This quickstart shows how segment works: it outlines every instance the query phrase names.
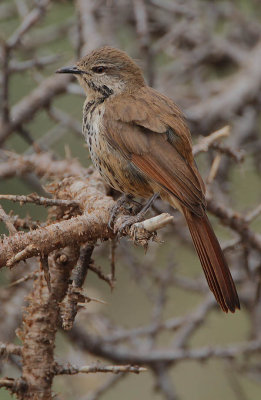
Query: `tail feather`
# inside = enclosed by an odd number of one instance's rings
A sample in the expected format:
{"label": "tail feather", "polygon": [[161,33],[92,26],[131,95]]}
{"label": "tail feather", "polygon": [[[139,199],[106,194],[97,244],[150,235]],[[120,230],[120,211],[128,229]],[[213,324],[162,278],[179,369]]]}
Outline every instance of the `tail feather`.
{"label": "tail feather", "polygon": [[214,272],[210,266],[209,268],[210,262],[210,261],[205,249],[203,245],[202,247],[202,242],[198,236],[196,231],[192,236],[194,245],[196,249],[206,277],[209,286],[211,291],[213,292],[217,301],[220,305],[223,311],[226,312],[228,311],[226,304],[224,301],[217,279]]}
{"label": "tail feather", "polygon": [[201,263],[209,286],[221,308],[225,312],[232,311],[230,312],[235,312],[236,308],[240,309],[240,305],[236,289],[226,261],[218,241],[206,214],[199,216],[193,214],[186,209],[183,210],[183,211],[197,252]]}

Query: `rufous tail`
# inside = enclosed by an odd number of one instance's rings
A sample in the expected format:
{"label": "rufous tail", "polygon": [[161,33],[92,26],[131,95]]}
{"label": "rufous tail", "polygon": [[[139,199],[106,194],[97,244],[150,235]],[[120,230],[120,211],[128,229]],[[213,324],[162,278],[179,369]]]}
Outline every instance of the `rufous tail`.
{"label": "rufous tail", "polygon": [[232,277],[220,246],[212,227],[206,214],[202,216],[198,216],[185,209],[183,209],[184,214],[197,252],[207,280],[209,286],[221,308],[225,312],[232,311],[230,312],[235,312],[236,308],[240,309],[240,304],[237,292]]}

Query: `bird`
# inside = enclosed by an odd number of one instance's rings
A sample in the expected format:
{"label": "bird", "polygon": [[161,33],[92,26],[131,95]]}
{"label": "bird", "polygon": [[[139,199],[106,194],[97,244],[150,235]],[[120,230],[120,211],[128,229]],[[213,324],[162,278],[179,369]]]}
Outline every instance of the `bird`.
{"label": "bird", "polygon": [[126,195],[147,199],[158,195],[165,201],[184,215],[208,284],[222,310],[227,313],[241,308],[235,285],[220,245],[206,213],[205,186],[193,157],[191,135],[183,114],[177,105],[169,98],[146,84],[142,70],[134,60],[123,51],[109,46],[105,46],[94,50],[82,58],[73,66],[61,68],[56,73],[69,73],[75,75],[87,95],[83,107],[83,134],[88,145],[91,158],[94,165],[108,184],[116,190]]}

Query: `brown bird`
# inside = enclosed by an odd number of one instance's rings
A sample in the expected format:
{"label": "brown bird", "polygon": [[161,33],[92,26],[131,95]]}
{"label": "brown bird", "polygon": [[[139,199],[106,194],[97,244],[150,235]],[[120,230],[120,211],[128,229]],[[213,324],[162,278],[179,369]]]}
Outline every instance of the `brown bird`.
{"label": "brown bird", "polygon": [[125,194],[147,198],[159,192],[161,198],[180,211],[186,220],[209,286],[219,304],[224,312],[234,312],[240,305],[236,289],[224,256],[206,213],[205,187],[192,155],[192,146],[190,133],[180,110],[172,100],[146,85],[141,69],[125,52],[107,46],[93,51],[78,62],[76,66],[63,68],[56,72],[61,73],[71,73],[77,76],[80,84],[86,92],[86,99],[83,109],[83,133],[88,145],[93,163],[105,180],[115,189]]}

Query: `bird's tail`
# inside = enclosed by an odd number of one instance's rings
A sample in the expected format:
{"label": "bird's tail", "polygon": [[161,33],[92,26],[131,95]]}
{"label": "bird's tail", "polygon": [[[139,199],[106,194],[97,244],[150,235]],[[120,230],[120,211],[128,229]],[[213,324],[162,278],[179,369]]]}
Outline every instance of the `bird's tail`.
{"label": "bird's tail", "polygon": [[240,304],[236,289],[232,277],[220,246],[212,227],[206,214],[202,216],[197,216],[186,209],[182,209],[184,214],[197,252],[207,280],[209,286],[221,308],[225,312],[232,311],[230,312],[235,312],[236,308],[240,309]]}

